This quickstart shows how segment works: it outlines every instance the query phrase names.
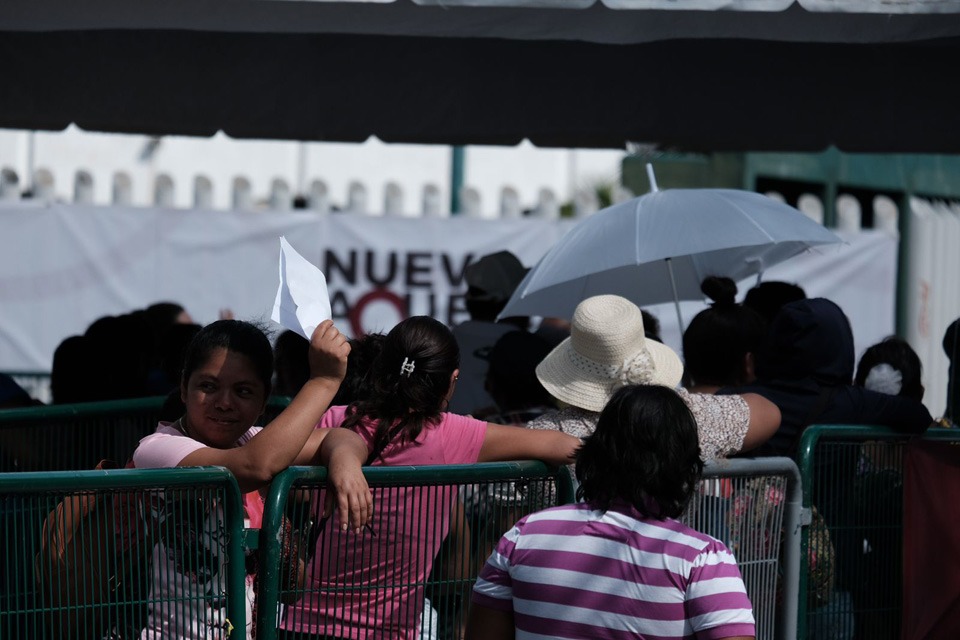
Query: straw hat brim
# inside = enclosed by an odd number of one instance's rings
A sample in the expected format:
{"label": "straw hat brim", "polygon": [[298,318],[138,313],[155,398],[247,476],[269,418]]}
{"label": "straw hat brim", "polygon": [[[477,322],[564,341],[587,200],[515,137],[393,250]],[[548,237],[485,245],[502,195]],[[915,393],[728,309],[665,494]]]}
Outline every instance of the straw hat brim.
{"label": "straw hat brim", "polygon": [[[617,379],[602,377],[579,366],[570,355],[573,351],[571,338],[567,338],[556,347],[536,368],[537,377],[550,394],[564,403],[594,412],[601,412],[610,397],[624,384]],[[677,354],[669,347],[653,340],[646,340],[645,345],[654,364],[652,384],[675,388],[679,385],[683,372],[682,362]]]}

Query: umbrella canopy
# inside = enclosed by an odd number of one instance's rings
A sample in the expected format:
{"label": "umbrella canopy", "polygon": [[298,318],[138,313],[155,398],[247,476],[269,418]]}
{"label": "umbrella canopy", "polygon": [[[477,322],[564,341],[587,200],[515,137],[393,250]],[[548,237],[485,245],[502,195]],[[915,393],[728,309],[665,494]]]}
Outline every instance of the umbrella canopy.
{"label": "umbrella canopy", "polygon": [[605,209],[579,223],[560,239],[526,275],[500,316],[535,315],[570,318],[578,302],[597,294],[617,294],[641,305],[704,298],[699,285],[709,275],[726,276],[739,281],[815,246],[841,243],[842,239],[794,208],[755,192],[726,189],[672,189],[650,193]]}

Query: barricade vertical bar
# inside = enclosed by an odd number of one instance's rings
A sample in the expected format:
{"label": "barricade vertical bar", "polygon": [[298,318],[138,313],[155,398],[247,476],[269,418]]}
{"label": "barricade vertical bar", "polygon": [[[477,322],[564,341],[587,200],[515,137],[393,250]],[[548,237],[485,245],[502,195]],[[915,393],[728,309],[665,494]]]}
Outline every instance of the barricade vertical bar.
{"label": "barricade vertical bar", "polygon": [[[270,489],[264,501],[264,511],[259,546],[257,608],[255,636],[261,640],[273,640],[277,635],[280,580],[281,544],[278,538],[282,529],[282,519],[288,496],[293,485],[294,480],[303,475],[302,469],[290,468],[274,478],[270,485]],[[324,482],[326,478],[326,469],[321,467],[315,470],[317,482]]]}

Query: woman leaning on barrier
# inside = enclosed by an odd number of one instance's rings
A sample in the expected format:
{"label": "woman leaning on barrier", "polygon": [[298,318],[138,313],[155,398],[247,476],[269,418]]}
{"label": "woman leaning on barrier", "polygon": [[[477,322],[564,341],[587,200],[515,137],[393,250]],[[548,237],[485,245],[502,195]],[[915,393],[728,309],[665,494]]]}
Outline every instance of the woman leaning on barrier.
{"label": "woman leaning on barrier", "polygon": [[600,415],[596,428],[577,454],[578,503],[543,510],[523,518],[502,538],[476,581],[466,640],[512,640],[515,636],[581,639],[624,637],[751,639],[756,635],[751,603],[735,560],[724,544],[677,521],[691,499],[702,473],[696,421],[676,392],[660,385],[624,387],[615,393]]}
{"label": "woman leaning on barrier", "polygon": [[[370,372],[371,395],[348,406],[333,406],[324,416],[320,427],[354,431],[367,443],[370,464],[374,466],[460,464],[534,458],[553,464],[571,463],[580,439],[561,433],[533,431],[489,423],[445,411],[456,384],[459,371],[459,349],[451,330],[431,317],[419,316],[405,319],[389,332]],[[306,594],[286,610],[281,626],[283,639],[326,637],[411,639],[419,637],[420,618],[424,605],[424,585],[441,544],[450,530],[453,510],[457,507],[456,486],[443,486],[434,493],[415,487],[377,490],[377,529],[335,536],[326,532],[318,538],[314,562],[308,565]],[[371,546],[384,551],[372,556]]]}
{"label": "woman leaning on barrier", "polygon": [[[270,393],[273,362],[270,342],[258,326],[237,320],[221,320],[204,327],[191,342],[186,354],[180,392],[187,410],[173,423],[161,422],[155,433],[143,439],[132,457],[136,468],[160,468],[222,465],[233,473],[244,496],[244,504],[249,525],[258,529],[264,508],[259,491],[268,485],[274,476],[292,464],[319,464],[328,466],[332,491],[325,509],[330,510],[336,500],[341,526],[358,530],[369,521],[372,510],[371,495],[360,468],[367,454],[363,440],[347,430],[315,430],[344,376],[349,344],[329,320],[314,330],[309,349],[311,377],[288,406],[264,428],[253,426],[264,410]],[[188,519],[175,512],[171,501],[158,509],[159,528],[176,531],[175,539],[160,540],[153,548],[147,625],[140,635],[143,640],[158,638],[216,638],[229,636],[230,623],[216,601],[225,589],[222,554],[218,554],[216,534],[222,530],[222,507],[214,506]],[[254,604],[253,575],[246,576],[247,638],[251,637]]]}

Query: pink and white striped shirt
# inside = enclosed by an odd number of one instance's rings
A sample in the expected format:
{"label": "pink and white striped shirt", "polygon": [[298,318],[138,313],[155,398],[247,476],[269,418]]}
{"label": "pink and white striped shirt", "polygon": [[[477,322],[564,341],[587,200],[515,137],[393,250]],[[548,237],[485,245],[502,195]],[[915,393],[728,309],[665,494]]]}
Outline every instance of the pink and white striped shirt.
{"label": "pink and white striped shirt", "polygon": [[644,517],[632,507],[620,502],[604,513],[583,502],[544,510],[523,518],[503,536],[481,572],[473,591],[473,602],[489,608],[513,612],[517,640],[554,638],[575,639],[637,639],[659,640],[693,638],[715,640],[734,636],[755,636],[755,620],[735,558],[723,543],[670,518],[662,521]]}

